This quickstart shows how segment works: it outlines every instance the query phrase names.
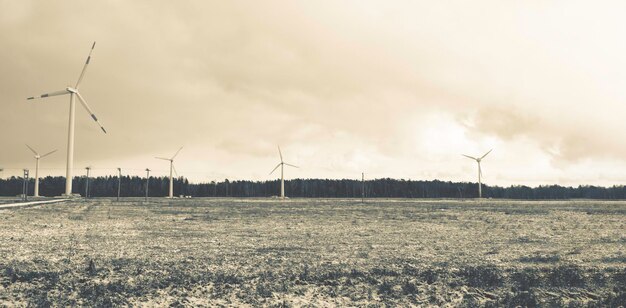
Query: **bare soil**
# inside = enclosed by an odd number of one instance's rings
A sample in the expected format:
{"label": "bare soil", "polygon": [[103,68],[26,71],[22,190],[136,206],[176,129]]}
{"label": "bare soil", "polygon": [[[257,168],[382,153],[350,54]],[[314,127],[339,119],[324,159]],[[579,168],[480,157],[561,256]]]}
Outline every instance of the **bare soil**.
{"label": "bare soil", "polygon": [[294,199],[285,201],[261,199],[198,199],[176,200],[154,199],[146,203],[138,199],[94,199],[27,208],[0,210],[0,305],[33,306],[97,305],[210,306],[449,306],[459,307],[576,306],[616,307],[626,302],[626,202],[576,201],[547,202],[434,200],[428,201],[392,200],[329,200]]}

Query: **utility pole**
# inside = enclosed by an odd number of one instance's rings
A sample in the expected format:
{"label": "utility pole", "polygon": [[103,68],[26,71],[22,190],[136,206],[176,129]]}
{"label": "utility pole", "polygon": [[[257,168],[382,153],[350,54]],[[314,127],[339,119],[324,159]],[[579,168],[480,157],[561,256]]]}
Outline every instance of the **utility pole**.
{"label": "utility pole", "polygon": [[365,193],[365,185],[364,176],[364,172],[362,172],[362,203],[364,203]]}
{"label": "utility pole", "polygon": [[120,200],[121,183],[121,168],[117,168],[118,172],[118,181],[117,198],[118,203]]}
{"label": "utility pole", "polygon": [[147,168],[144,170],[147,172],[146,179],[145,196],[145,200],[147,203],[149,194],[148,196],[149,189],[148,191],[149,185],[149,174],[151,170]]}
{"label": "utility pole", "polygon": [[91,167],[86,167],[86,180],[85,193],[85,197],[86,199],[89,198],[89,175]]}
{"label": "utility pole", "polygon": [[24,169],[23,172],[24,172],[23,183],[23,199],[24,201],[28,201],[28,185],[29,171],[28,169]]}

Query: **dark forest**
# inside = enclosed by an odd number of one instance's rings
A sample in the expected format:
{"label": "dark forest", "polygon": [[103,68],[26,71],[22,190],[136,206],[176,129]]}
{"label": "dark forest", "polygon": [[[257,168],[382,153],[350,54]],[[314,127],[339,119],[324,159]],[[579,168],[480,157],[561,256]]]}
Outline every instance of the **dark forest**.
{"label": "dark forest", "polygon": [[[369,180],[363,182],[350,179],[294,179],[285,181],[286,196],[294,198],[361,198],[364,190],[366,198],[477,198],[477,183],[458,182],[403,180],[384,178]],[[622,186],[603,187],[591,186],[566,187],[555,185],[534,187],[522,186],[503,187],[483,185],[483,196],[487,198],[520,199],[607,199],[611,200],[626,199],[626,187]],[[174,180],[174,196],[182,195],[197,197],[270,197],[279,195],[280,180],[264,181],[225,181],[204,183],[191,183],[182,176]],[[89,178],[89,197],[117,197],[118,178],[114,176]],[[145,197],[146,178],[122,176],[119,194],[123,197]],[[48,177],[40,178],[40,196],[60,196],[64,191],[65,177]],[[16,196],[22,193],[24,181],[21,177],[13,177],[6,179],[0,179],[0,196]],[[151,177],[149,181],[149,196],[154,197],[162,197],[167,195],[169,184],[168,177]],[[85,177],[78,177],[73,180],[73,192],[85,196],[87,183]],[[34,181],[31,177],[28,184],[29,196],[33,193]]]}

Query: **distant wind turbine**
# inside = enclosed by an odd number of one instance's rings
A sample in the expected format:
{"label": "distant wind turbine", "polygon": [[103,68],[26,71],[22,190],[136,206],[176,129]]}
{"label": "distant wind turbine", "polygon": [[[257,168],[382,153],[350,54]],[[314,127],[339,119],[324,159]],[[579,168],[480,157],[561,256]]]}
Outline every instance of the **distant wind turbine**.
{"label": "distant wind turbine", "polygon": [[478,158],[463,154],[462,155],[468,158],[472,159],[476,161],[478,165],[478,186],[479,198],[482,198],[482,191],[481,184],[482,186],[481,180],[482,174],[481,165],[481,161],[494,149],[491,149],[481,157]]}
{"label": "distant wind turbine", "polygon": [[121,172],[121,168],[118,167],[117,169],[118,171],[118,180],[117,195],[117,199],[115,200],[119,201],[120,200],[121,186],[121,176],[122,176]]}
{"label": "distant wind turbine", "polygon": [[170,172],[169,181],[170,179],[169,188],[169,198],[173,198],[173,172],[177,174],[175,175],[178,176],[178,175],[175,168],[173,164],[174,159],[179,153],[182,149],[184,147],[180,147],[180,149],[170,158],[155,157],[156,159],[167,160],[165,161],[170,161]]}
{"label": "distant wind turbine", "polygon": [[38,97],[30,97],[26,100],[31,100],[39,98],[44,98],[54,96],[65,95],[70,94],[70,107],[69,114],[68,135],[67,156],[66,173],[66,180],[65,195],[69,197],[72,193],[72,173],[73,165],[74,143],[75,112],[75,96],[77,97],[84,108],[88,111],[92,118],[100,127],[105,134],[106,131],[99,121],[78,90],[80,84],[85,74],[88,65],[90,61],[91,55],[95,46],[95,42],[94,42],[82,70],[78,80],[74,87],[69,86],[62,90],[43,94]]}
{"label": "distant wind turbine", "polygon": [[291,167],[300,168],[296,166],[291,164],[285,163],[283,160],[282,152],[281,151],[280,146],[278,146],[278,149],[280,157],[280,163],[270,172],[270,176],[279,166],[281,169],[281,193],[280,195],[281,199],[285,199],[284,186],[284,165],[291,166]]}
{"label": "distant wind turbine", "polygon": [[147,203],[148,199],[149,179],[150,178],[149,175],[151,170],[148,168],[145,169],[146,173],[146,178],[145,195],[145,200]]}
{"label": "distant wind turbine", "polygon": [[35,197],[39,197],[39,175],[38,177],[39,161],[40,159],[52,154],[57,151],[56,149],[43,155],[39,155],[37,151],[36,151],[31,147],[27,144],[25,145],[35,154],[34,158],[36,159],[35,180],[34,192],[33,196]]}

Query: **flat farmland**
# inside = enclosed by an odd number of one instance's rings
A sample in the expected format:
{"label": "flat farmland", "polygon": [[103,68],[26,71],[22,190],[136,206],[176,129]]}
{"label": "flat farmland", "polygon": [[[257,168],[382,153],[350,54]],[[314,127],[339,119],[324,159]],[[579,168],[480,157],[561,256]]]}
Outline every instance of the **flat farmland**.
{"label": "flat farmland", "polygon": [[580,201],[540,201],[372,200],[298,199],[282,201],[266,199],[155,199],[145,202],[139,199],[90,199],[25,208],[0,210],[0,304],[21,306],[114,305],[179,306],[429,306],[475,307],[480,306],[618,306],[626,303],[626,202]]}

